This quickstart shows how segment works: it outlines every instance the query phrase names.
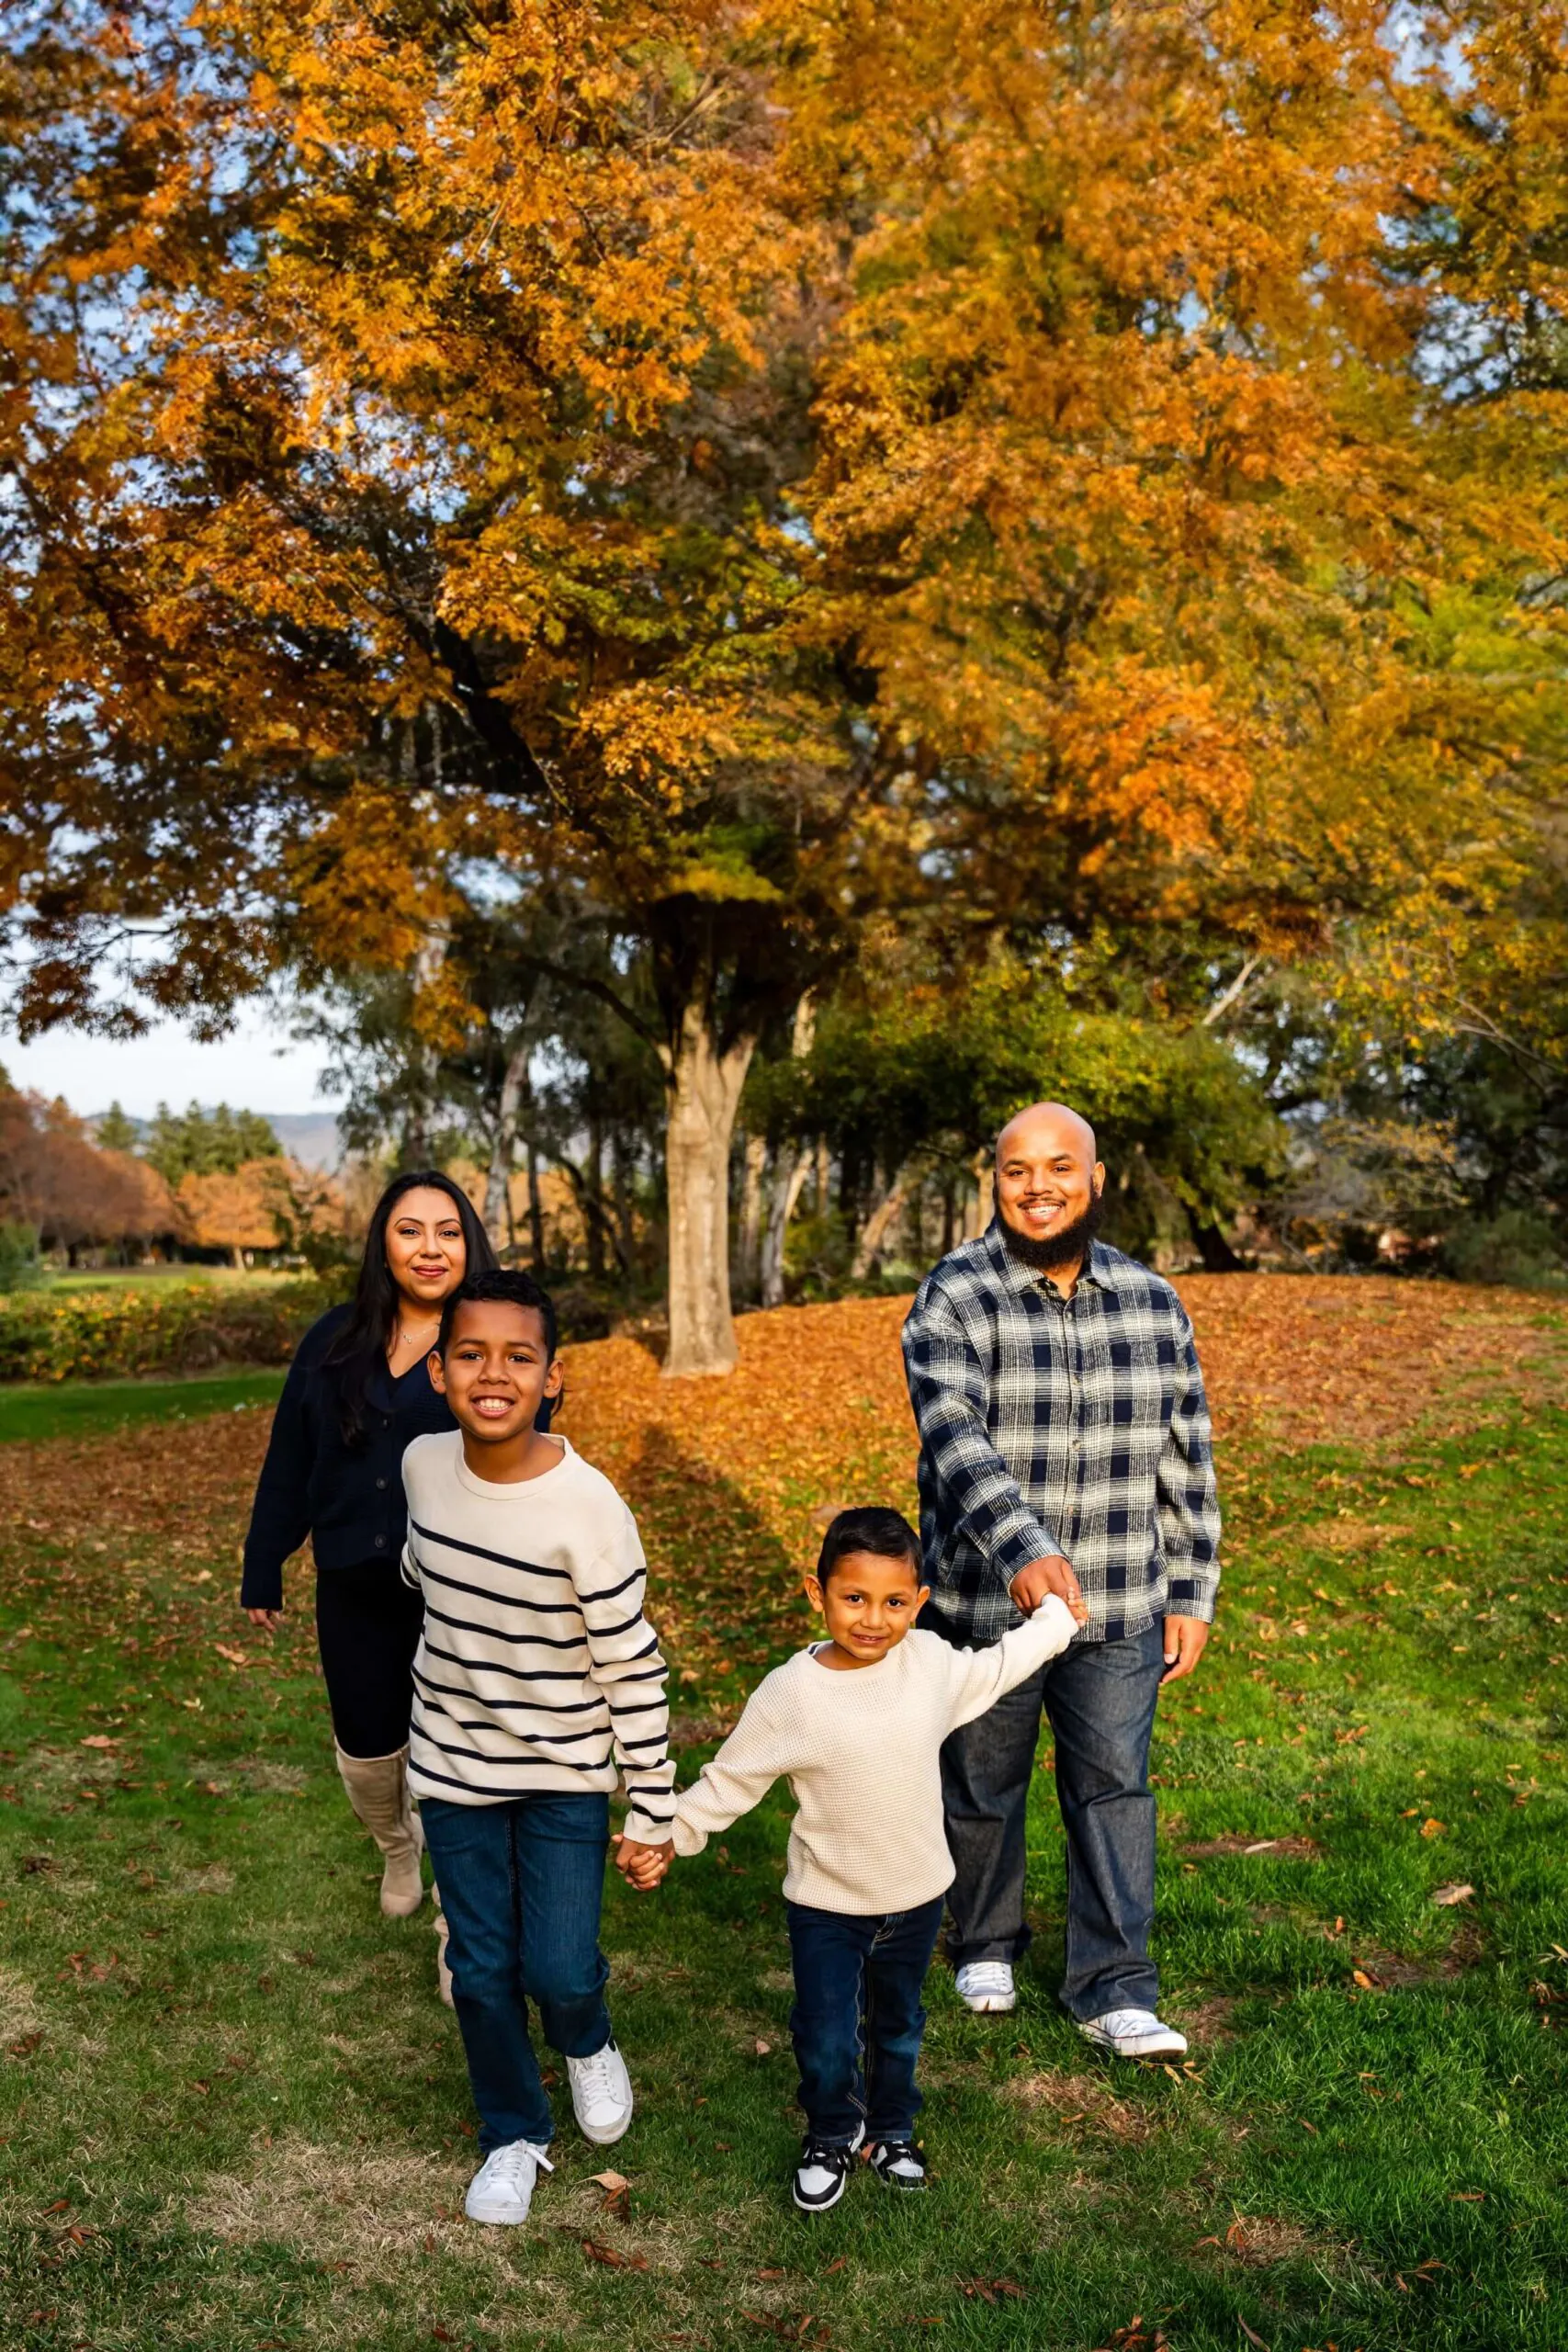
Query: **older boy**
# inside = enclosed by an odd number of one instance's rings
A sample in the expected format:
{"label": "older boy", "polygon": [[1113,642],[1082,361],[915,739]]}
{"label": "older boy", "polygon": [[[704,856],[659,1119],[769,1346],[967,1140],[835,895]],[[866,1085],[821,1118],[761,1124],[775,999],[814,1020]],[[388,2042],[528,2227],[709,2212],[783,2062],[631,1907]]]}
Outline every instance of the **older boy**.
{"label": "older boy", "polygon": [[536,2001],[546,2036],[565,2057],[578,2125],[595,2145],[618,2141],[632,2120],[632,2085],[611,2032],[598,1933],[611,1793],[621,1768],[631,1802],[629,1834],[656,1841],[668,1836],[673,1805],[662,1656],[643,1611],[645,1565],[633,1515],[606,1478],[535,1423],[542,1399],[560,1393],[555,1312],[547,1293],[525,1272],[498,1271],[469,1278],[447,1299],[430,1376],[449,1399],[459,1430],[416,1440],[403,1459],[411,1525],[403,1574],[424,1593],[424,1628],[417,1656],[409,1769],[448,1919],[453,1987],[486,2160],[466,2195],[468,2217],[491,2223],[522,2222],[555,2125],[527,2030],[526,2000]]}

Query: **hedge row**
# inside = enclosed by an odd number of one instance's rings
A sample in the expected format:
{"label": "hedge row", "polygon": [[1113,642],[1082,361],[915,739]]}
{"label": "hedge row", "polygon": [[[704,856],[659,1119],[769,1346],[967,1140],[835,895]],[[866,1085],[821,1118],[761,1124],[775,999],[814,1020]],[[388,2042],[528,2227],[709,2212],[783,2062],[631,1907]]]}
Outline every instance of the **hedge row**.
{"label": "hedge row", "polygon": [[47,1293],[17,1295],[0,1305],[0,1381],[40,1381],[198,1373],[224,1364],[280,1364],[287,1362],[305,1328],[341,1295],[331,1285],[311,1278],[260,1286],[204,1283],[65,1295],[51,1299]]}

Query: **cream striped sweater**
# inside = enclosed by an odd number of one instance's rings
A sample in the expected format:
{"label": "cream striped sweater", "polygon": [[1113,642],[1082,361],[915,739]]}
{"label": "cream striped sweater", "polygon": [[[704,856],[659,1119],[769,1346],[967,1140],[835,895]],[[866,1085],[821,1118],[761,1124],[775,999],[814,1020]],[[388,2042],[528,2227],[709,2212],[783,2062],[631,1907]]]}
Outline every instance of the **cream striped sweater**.
{"label": "cream striped sweater", "polygon": [[630,1803],[626,1834],[647,1843],[668,1838],[673,1806],[663,1657],[644,1609],[646,1566],[633,1515],[609,1481],[560,1438],[561,1460],[537,1478],[502,1485],[479,1478],[464,1463],[460,1432],[418,1438],[402,1459],[410,1522],[402,1575],[424,1595],[425,1619],[416,1660],[408,1778],[416,1794],[481,1805],[543,1792],[612,1792],[620,1769]]}

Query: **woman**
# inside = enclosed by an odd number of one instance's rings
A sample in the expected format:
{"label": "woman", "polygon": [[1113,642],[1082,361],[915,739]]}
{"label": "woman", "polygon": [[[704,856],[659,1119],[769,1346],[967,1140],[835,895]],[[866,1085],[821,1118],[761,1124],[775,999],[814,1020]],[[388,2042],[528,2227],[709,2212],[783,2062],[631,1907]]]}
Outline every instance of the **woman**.
{"label": "woman", "polygon": [[340,1772],[351,1806],[383,1854],[380,1909],[390,1917],[410,1917],[423,1901],[423,1836],[407,1788],[406,1762],[412,1694],[412,1668],[421,1630],[423,1600],[402,1582],[399,1566],[407,1528],[401,1456],[414,1437],[455,1427],[445,1399],[432,1385],[426,1366],[444,1301],[468,1272],[495,1268],[496,1257],[470,1202],[446,1175],[424,1170],[400,1177],[384,1193],[372,1216],[354,1299],[320,1318],[301,1340],[280,1397],[245,1542],[240,1603],[256,1626],[276,1627],[283,1605],[282,1562],[310,1536],[316,1565],[316,1623]]}

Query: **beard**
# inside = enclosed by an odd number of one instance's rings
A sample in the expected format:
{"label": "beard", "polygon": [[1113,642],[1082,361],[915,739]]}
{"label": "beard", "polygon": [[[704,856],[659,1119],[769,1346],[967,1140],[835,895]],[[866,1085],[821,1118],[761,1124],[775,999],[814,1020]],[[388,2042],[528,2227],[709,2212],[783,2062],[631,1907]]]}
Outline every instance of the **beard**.
{"label": "beard", "polygon": [[1081,1214],[1055,1234],[1040,1239],[1021,1232],[1009,1220],[998,1201],[996,1205],[997,1219],[1008,1251],[1021,1263],[1037,1272],[1049,1273],[1084,1262],[1103,1217],[1103,1197],[1093,1195]]}

